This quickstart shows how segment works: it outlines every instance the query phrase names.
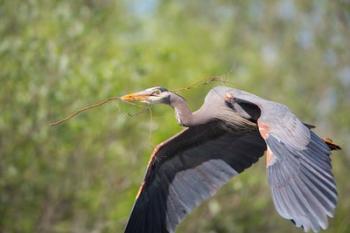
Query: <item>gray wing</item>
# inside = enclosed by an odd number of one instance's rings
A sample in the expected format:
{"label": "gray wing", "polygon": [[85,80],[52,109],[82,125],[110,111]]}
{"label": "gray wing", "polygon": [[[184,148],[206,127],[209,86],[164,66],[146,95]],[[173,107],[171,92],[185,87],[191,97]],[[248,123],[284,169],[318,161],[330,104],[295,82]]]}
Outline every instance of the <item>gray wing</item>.
{"label": "gray wing", "polygon": [[174,232],[176,226],[191,210],[197,206],[204,200],[210,197],[231,178],[249,167],[261,157],[266,149],[266,144],[257,131],[241,134],[230,132],[221,127],[218,122],[211,122],[207,124],[189,128],[157,147],[152,156],[145,177],[144,183],[141,187],[125,231],[127,233],[163,233]]}
{"label": "gray wing", "polygon": [[267,146],[267,158],[266,158],[269,182],[275,206],[279,214],[284,218],[289,219],[299,227],[301,227],[306,231],[312,229],[315,233],[322,229],[326,229],[328,225],[328,217],[332,217],[336,206],[337,198],[336,186],[332,172],[330,154],[330,149],[320,137],[319,137],[300,121],[286,106],[273,102],[264,100],[256,96],[245,93],[241,94],[234,93],[229,101],[240,104],[245,108],[245,105],[253,104],[260,110],[257,122],[261,136],[265,139]]}

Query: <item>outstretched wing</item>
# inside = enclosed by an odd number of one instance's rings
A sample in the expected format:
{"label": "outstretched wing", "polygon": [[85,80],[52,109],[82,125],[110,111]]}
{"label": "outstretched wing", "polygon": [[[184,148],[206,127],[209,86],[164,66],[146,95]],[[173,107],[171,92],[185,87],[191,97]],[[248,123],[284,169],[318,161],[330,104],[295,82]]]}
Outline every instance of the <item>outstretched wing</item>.
{"label": "outstretched wing", "polygon": [[310,229],[317,233],[321,228],[326,229],[328,225],[328,217],[332,217],[334,212],[337,200],[337,193],[334,179],[331,168],[330,149],[325,142],[300,121],[286,106],[273,102],[264,100],[258,97],[243,92],[236,94],[239,96],[229,96],[227,100],[245,107],[250,104],[254,104],[259,111],[257,122],[261,136],[265,139],[267,146],[267,158],[266,158],[269,182],[275,206],[279,214],[284,218],[289,219],[299,227],[302,227],[306,232]]}
{"label": "outstretched wing", "polygon": [[203,201],[211,196],[232,177],[249,167],[261,157],[266,149],[266,145],[264,141],[260,136],[258,131],[239,134],[236,132],[229,132],[216,121],[207,124],[188,128],[172,138],[158,146],[152,155],[146,174],[143,186],[141,188],[126,228],[125,233],[163,233],[174,232],[176,226],[189,212]]}

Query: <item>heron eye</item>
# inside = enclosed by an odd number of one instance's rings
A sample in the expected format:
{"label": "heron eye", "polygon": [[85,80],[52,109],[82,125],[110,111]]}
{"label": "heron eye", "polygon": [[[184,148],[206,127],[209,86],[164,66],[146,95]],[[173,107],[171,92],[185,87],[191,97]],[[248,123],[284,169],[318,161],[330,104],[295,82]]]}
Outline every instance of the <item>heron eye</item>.
{"label": "heron eye", "polygon": [[161,91],[160,90],[156,90],[154,91],[153,91],[152,95],[160,95],[161,93]]}

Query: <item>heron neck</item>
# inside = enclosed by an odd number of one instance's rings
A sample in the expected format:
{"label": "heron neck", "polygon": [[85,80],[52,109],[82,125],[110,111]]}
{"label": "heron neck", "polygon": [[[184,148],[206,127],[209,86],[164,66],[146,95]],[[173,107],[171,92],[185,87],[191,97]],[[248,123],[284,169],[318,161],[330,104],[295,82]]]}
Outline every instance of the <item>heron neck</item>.
{"label": "heron neck", "polygon": [[174,109],[176,114],[176,118],[179,123],[180,124],[188,127],[192,125],[193,123],[193,114],[192,112],[183,98],[177,95],[173,94],[171,97],[170,102],[170,107],[171,105]]}

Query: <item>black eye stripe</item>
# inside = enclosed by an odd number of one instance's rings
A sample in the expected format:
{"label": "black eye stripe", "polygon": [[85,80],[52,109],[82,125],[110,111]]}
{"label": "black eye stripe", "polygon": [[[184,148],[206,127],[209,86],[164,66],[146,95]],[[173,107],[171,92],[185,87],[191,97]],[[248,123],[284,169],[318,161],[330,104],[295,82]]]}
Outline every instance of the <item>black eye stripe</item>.
{"label": "black eye stripe", "polygon": [[159,95],[163,92],[169,91],[165,88],[161,87],[153,87],[155,88],[151,88],[153,89],[150,95],[152,96]]}
{"label": "black eye stripe", "polygon": [[159,89],[162,93],[163,92],[167,91],[167,89],[162,87],[159,87]]}

